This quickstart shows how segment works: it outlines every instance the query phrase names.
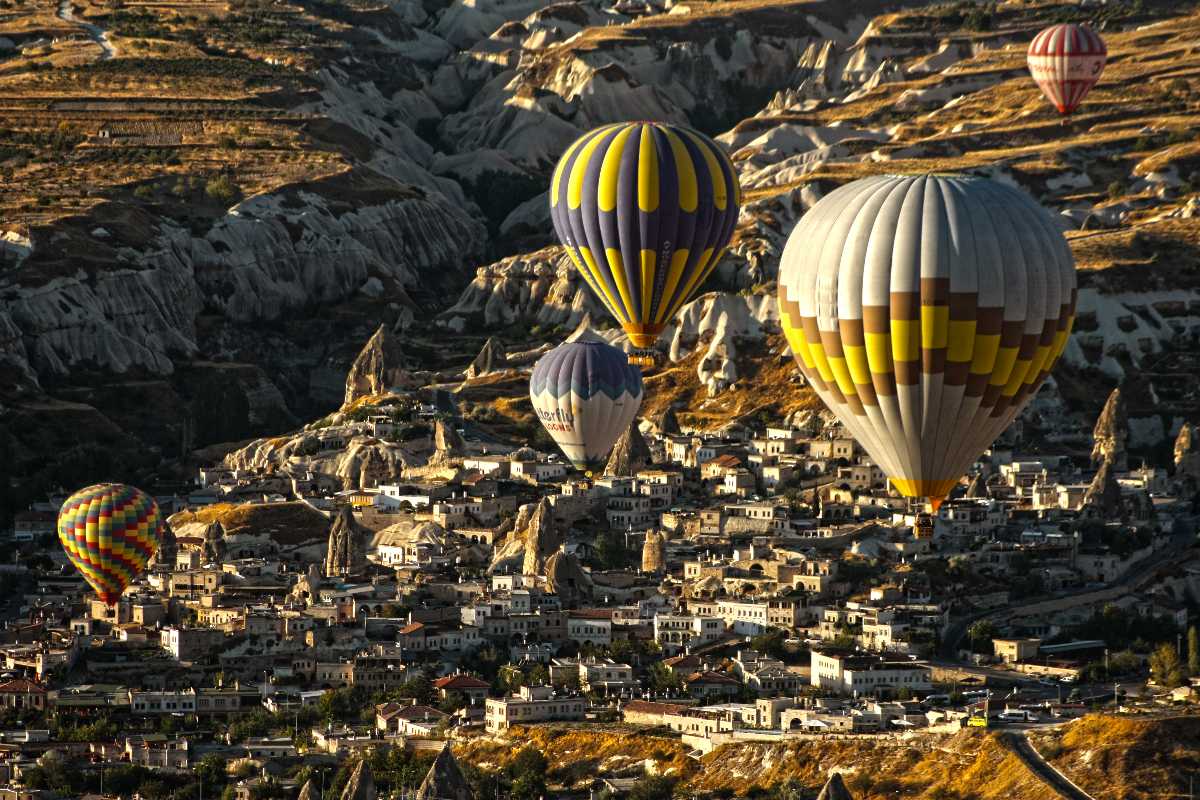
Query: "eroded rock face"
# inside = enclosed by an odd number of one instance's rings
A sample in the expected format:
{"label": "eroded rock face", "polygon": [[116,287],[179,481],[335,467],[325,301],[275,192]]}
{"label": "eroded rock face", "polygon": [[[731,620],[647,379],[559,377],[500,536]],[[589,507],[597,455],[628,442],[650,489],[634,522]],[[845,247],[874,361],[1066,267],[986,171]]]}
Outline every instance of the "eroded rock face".
{"label": "eroded rock face", "polygon": [[1116,470],[1111,461],[1105,459],[1101,464],[1099,469],[1085,493],[1083,500],[1083,507],[1086,512],[1106,520],[1118,520],[1123,512],[1120,486],[1116,479]]}
{"label": "eroded rock face", "polygon": [[486,341],[480,352],[468,367],[465,374],[468,379],[486,375],[505,369],[508,364],[506,350],[502,342],[496,336],[491,336]]}
{"label": "eroded rock face", "polygon": [[663,534],[656,530],[646,532],[641,561],[641,572],[652,574],[662,573],[665,569],[665,539]]}
{"label": "eroded rock face", "polygon": [[[0,351],[5,359],[41,375],[65,376],[81,365],[121,373],[137,368],[157,375],[171,374],[175,360],[191,358],[200,352],[195,321],[202,308],[212,310],[239,324],[279,319],[317,303],[337,302],[354,295],[374,276],[399,296],[428,277],[437,278],[440,270],[458,274],[484,251],[485,227],[438,193],[385,180],[369,173],[354,173],[244,200],[200,237],[170,221],[160,221],[142,251],[125,253],[115,267],[90,274],[83,272],[42,283],[10,286],[0,310]],[[376,202],[346,203],[340,196],[356,191],[371,192]]]}
{"label": "eroded rock face", "polygon": [[1174,444],[1174,461],[1176,477],[1180,479],[1189,479],[1195,484],[1200,485],[1200,435],[1191,423],[1184,423],[1181,427]]}
{"label": "eroded rock face", "polygon": [[371,768],[367,760],[363,759],[359,761],[341,795],[339,800],[377,800],[378,795],[376,786]]}
{"label": "eroded rock face", "polygon": [[840,773],[832,773],[823,787],[816,800],[855,800],[846,787]]}
{"label": "eroded rock face", "polygon": [[1127,454],[1126,449],[1129,433],[1128,419],[1121,391],[1119,387],[1111,392],[1098,418],[1093,431],[1094,444],[1091,456],[1093,463],[1110,462],[1119,471],[1127,470]]}
{"label": "eroded rock face", "polygon": [[366,532],[355,519],[349,506],[343,506],[336,515],[330,528],[325,563],[325,575],[331,577],[346,577],[360,572],[366,565],[365,548]]}
{"label": "eroded rock face", "polygon": [[562,533],[554,523],[553,511],[547,498],[542,498],[535,507],[524,530],[523,538],[525,543],[523,559],[522,574],[529,575],[539,575],[543,573],[547,559],[561,548],[563,541]]}
{"label": "eroded rock face", "polygon": [[561,599],[564,604],[572,604],[580,601],[590,599],[594,588],[591,576],[584,571],[577,558],[561,550],[556,550],[545,562],[545,573],[547,580],[547,588]]}
{"label": "eroded rock face", "polygon": [[615,444],[602,474],[623,477],[631,477],[651,463],[652,458],[650,450],[639,429],[637,420],[634,420],[626,431],[620,436]]}
{"label": "eroded rock face", "polygon": [[418,789],[415,800],[473,800],[473,793],[456,759],[447,743],[438,754]]}
{"label": "eroded rock face", "polygon": [[344,406],[348,406],[360,398],[387,393],[391,388],[407,385],[410,381],[410,374],[406,368],[407,361],[398,338],[384,325],[380,325],[353,363],[346,379]]}

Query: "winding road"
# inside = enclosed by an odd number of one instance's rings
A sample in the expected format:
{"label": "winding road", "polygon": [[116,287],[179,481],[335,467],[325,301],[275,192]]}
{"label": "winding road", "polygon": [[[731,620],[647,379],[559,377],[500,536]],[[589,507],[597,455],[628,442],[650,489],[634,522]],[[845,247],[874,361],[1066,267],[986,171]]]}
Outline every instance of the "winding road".
{"label": "winding road", "polygon": [[1113,590],[1135,591],[1144,582],[1154,578],[1157,570],[1171,564],[1195,539],[1195,518],[1188,518],[1183,524],[1187,529],[1171,537],[1163,547],[1147,556],[1115,581],[1101,589],[1083,588],[1055,595],[1049,595],[1038,598],[1024,598],[1019,602],[980,612],[954,620],[948,628],[941,645],[941,656],[949,662],[955,662],[959,643],[970,625],[977,621],[986,619],[996,621],[1020,613],[1022,609],[1039,605],[1046,602],[1059,601],[1071,605],[1082,605],[1110,600]]}
{"label": "winding road", "polygon": [[1002,744],[1021,760],[1024,765],[1061,797],[1070,800],[1096,800],[1091,795],[1087,794],[1041,756],[1028,739],[1028,731],[1024,732],[1006,732],[999,737]]}
{"label": "winding road", "polygon": [[80,19],[74,16],[70,0],[61,0],[58,8],[57,15],[60,19],[78,26],[87,32],[89,36],[102,50],[101,60],[108,60],[114,58],[117,54],[116,48],[112,43],[106,30],[92,23]]}

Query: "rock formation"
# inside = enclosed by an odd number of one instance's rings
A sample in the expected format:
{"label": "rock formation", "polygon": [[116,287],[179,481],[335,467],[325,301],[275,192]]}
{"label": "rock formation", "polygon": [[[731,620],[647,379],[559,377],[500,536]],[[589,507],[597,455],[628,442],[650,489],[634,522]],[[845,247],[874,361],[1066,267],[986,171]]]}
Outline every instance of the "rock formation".
{"label": "rock formation", "polygon": [[646,533],[643,547],[641,563],[641,571],[650,574],[659,574],[665,571],[665,537],[660,531],[651,530]]}
{"label": "rock formation", "polygon": [[1183,423],[1174,443],[1174,455],[1175,475],[1178,480],[1190,479],[1194,483],[1200,484],[1200,435],[1191,423]]}
{"label": "rock formation", "polygon": [[348,406],[361,397],[385,393],[392,387],[408,385],[411,377],[406,369],[406,358],[398,340],[386,326],[381,324],[368,341],[351,366],[346,379],[344,406]]}
{"label": "rock formation", "polygon": [[359,761],[341,795],[339,800],[377,800],[377,791],[371,768],[366,759]]}
{"label": "rock formation", "polygon": [[495,336],[491,336],[487,340],[479,353],[466,370],[465,374],[468,379],[478,377],[502,370],[507,366],[507,360],[506,349],[501,341]]}
{"label": "rock formation", "polygon": [[330,528],[324,573],[330,577],[344,577],[358,573],[366,566],[365,551],[365,532],[353,516],[352,508],[344,506],[339,509]]}
{"label": "rock formation", "polygon": [[1116,479],[1116,470],[1111,461],[1104,460],[1084,495],[1082,506],[1085,513],[1107,520],[1116,520],[1120,518],[1122,511],[1121,491]]}
{"label": "rock formation", "polygon": [[226,550],[224,538],[225,530],[221,522],[213,520],[204,531],[203,540],[202,562],[207,563],[220,563],[224,558]]}
{"label": "rock formation", "polygon": [[549,557],[545,564],[545,572],[548,590],[558,596],[565,607],[582,600],[590,600],[594,586],[590,575],[584,571],[577,558],[559,549]]}
{"label": "rock formation", "polygon": [[417,791],[415,800],[473,800],[471,789],[447,742],[438,754]]}
{"label": "rock formation", "polygon": [[178,545],[174,532],[169,524],[164,523],[164,531],[162,540],[158,549],[152,558],[152,564],[165,566],[169,569],[174,567],[175,562],[178,551]]}
{"label": "rock formation", "polygon": [[322,581],[321,571],[317,563],[310,563],[307,572],[301,575],[289,593],[289,599],[300,602],[311,603],[318,599],[318,594]]}
{"label": "rock formation", "polygon": [[672,406],[668,405],[659,413],[651,418],[650,423],[654,432],[662,436],[675,435],[681,432],[680,427]]}
{"label": "rock formation", "polygon": [[535,507],[523,532],[524,548],[522,574],[529,575],[542,575],[547,559],[559,550],[563,542],[562,535],[555,525],[553,511],[548,499],[543,497]]}
{"label": "rock formation", "polygon": [[433,440],[437,453],[447,458],[461,456],[465,448],[465,444],[462,438],[451,424],[439,418],[435,423]]}
{"label": "rock formation", "polygon": [[1111,392],[1098,418],[1093,431],[1094,444],[1091,456],[1093,464],[1099,464],[1103,461],[1108,461],[1119,471],[1125,471],[1127,467],[1127,455],[1126,448],[1128,437],[1128,422],[1124,401],[1119,387]]}
{"label": "rock formation", "polygon": [[826,783],[818,795],[817,800],[854,800],[851,794],[847,789],[841,776],[839,773],[833,773],[829,777]]}
{"label": "rock formation", "polygon": [[632,477],[639,471],[651,463],[652,454],[639,429],[636,418],[615,443],[602,474],[623,477]]}

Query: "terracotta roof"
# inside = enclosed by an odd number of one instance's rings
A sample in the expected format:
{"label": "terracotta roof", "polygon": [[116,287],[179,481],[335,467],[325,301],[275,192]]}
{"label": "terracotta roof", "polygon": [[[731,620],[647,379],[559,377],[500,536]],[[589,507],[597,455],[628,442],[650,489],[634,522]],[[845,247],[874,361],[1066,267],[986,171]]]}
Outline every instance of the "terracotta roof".
{"label": "terracotta roof", "polygon": [[740,682],[736,679],[722,673],[712,671],[694,672],[685,679],[685,683],[712,683],[726,685],[739,685]]}
{"label": "terracotta roof", "polygon": [[716,457],[705,463],[705,466],[712,465],[720,467],[738,467],[741,463],[741,459],[734,455],[730,454],[724,454]]}
{"label": "terracotta roof", "polygon": [[414,622],[402,627],[398,633],[408,635],[423,630],[425,627],[423,623]]}
{"label": "terracotta roof", "polygon": [[449,716],[435,707],[424,705],[413,705],[411,706],[404,706],[391,716],[411,721],[421,721],[425,719],[435,720],[439,720]]}
{"label": "terracotta roof", "polygon": [[474,676],[458,674],[445,676],[434,681],[434,686],[439,689],[453,690],[460,689],[486,689],[490,688],[490,684]]}
{"label": "terracotta roof", "polygon": [[7,694],[45,694],[46,690],[37,684],[25,679],[18,678],[0,684],[0,693]]}

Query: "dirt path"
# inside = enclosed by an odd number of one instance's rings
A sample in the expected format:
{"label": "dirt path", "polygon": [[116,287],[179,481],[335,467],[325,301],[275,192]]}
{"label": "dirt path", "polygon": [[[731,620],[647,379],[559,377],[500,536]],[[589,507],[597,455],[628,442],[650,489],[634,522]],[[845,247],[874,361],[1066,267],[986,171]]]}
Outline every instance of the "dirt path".
{"label": "dirt path", "polygon": [[108,60],[114,58],[117,54],[117,49],[112,43],[106,30],[94,24],[75,17],[73,11],[70,0],[61,0],[58,8],[57,15],[60,19],[78,26],[85,30],[89,36],[102,50],[101,60]]}

